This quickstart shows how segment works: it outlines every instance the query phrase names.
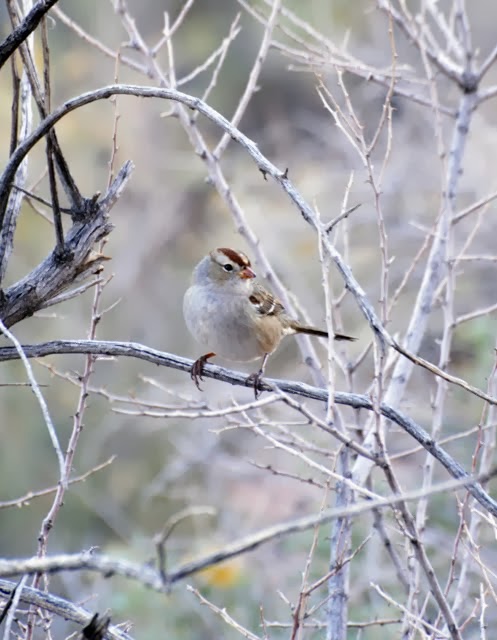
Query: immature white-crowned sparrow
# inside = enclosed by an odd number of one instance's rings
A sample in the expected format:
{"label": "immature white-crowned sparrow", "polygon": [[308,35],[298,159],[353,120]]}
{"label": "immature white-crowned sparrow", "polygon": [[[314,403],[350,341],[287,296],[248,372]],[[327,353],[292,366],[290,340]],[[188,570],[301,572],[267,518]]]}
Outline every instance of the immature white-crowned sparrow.
{"label": "immature white-crowned sparrow", "polygon": [[[197,359],[191,368],[191,377],[198,388],[205,362],[216,354],[231,361],[246,362],[262,357],[261,367],[257,374],[250,375],[246,383],[253,383],[255,392],[263,375],[268,356],[276,349],[284,336],[299,333],[328,337],[328,332],[302,324],[288,316],[281,302],[254,280],[256,276],[246,255],[242,252],[227,248],[216,248],[199,262],[193,272],[192,284],[185,294],[183,305],[184,317],[188,328],[195,339],[210,351]],[[336,333],[334,339],[352,341],[356,338]]]}

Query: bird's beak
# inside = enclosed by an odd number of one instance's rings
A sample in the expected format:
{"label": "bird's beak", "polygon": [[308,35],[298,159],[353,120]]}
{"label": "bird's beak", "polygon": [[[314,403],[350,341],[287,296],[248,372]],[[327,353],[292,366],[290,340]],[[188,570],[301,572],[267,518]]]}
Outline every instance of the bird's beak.
{"label": "bird's beak", "polygon": [[241,279],[249,279],[254,278],[257,276],[251,268],[247,266],[242,269],[238,274]]}

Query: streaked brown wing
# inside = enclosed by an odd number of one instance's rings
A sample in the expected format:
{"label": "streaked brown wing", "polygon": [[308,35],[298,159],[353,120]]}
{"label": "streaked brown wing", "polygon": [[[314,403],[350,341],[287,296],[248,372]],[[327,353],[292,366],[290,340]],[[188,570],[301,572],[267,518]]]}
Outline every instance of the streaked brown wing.
{"label": "streaked brown wing", "polygon": [[250,295],[249,299],[257,313],[263,316],[278,315],[284,310],[282,303],[262,286],[259,284],[255,284],[251,295]]}

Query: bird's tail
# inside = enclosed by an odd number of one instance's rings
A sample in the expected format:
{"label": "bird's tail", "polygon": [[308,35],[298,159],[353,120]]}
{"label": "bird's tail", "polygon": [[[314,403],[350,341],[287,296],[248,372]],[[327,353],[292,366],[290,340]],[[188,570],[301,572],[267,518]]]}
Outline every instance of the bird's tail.
{"label": "bird's tail", "polygon": [[[292,327],[296,333],[302,333],[315,336],[327,338],[328,336],[328,332],[313,327],[297,324],[299,323],[295,323]],[[355,341],[357,338],[341,334],[335,334],[334,337],[335,340],[348,341]]]}
{"label": "bird's tail", "polygon": [[356,341],[357,339],[356,337],[352,337],[347,335],[341,334],[335,334],[334,337],[335,340],[348,341]]}

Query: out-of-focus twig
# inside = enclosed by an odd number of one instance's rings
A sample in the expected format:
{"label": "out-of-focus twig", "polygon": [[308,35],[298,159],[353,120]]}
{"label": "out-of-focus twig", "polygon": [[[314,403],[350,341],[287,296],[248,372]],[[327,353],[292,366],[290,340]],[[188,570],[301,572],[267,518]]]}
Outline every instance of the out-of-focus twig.
{"label": "out-of-focus twig", "polygon": [[[272,526],[241,538],[206,556],[192,560],[169,571],[165,583],[159,571],[146,564],[141,565],[133,562],[87,551],[82,553],[54,555],[41,558],[36,557],[0,559],[0,577],[10,577],[20,574],[47,573],[84,570],[95,571],[104,575],[108,578],[115,575],[140,582],[144,586],[162,593],[167,593],[171,585],[214,565],[253,550],[263,545],[282,537],[305,531],[340,517],[354,517],[377,508],[388,508],[402,501],[415,501],[428,495],[451,491],[464,486],[464,480],[451,480],[433,486],[428,490],[417,490],[373,500],[367,500],[342,508],[327,509],[318,514],[303,517]],[[496,474],[497,470],[492,470],[491,477]]]}
{"label": "out-of-focus twig", "polygon": [[5,624],[3,638],[4,640],[8,640],[12,637],[11,632],[12,624],[16,614],[16,610],[20,601],[23,590],[29,576],[25,574],[14,588],[11,593],[7,602],[0,616],[0,627],[5,618]]}
{"label": "out-of-focus twig", "polygon": [[[0,509],[16,507],[18,508],[30,503],[34,499],[52,494],[57,490],[57,486],[53,486],[45,489],[35,491],[31,491],[22,496],[21,497],[6,501],[0,501]],[[115,456],[111,456],[108,460],[94,467],[85,473],[73,478],[68,481],[68,485],[76,484],[80,482],[84,482],[90,476],[113,463]]]}
{"label": "out-of-focus twig", "polygon": [[[264,29],[263,37],[242,96],[231,119],[231,124],[237,128],[241,120],[253,95],[257,90],[257,83],[267,56],[272,40],[272,35],[276,25],[278,16],[281,6],[281,0],[271,0],[272,4],[270,15]],[[225,132],[213,152],[213,156],[217,158],[221,157],[229,144],[230,138],[229,133]]]}

